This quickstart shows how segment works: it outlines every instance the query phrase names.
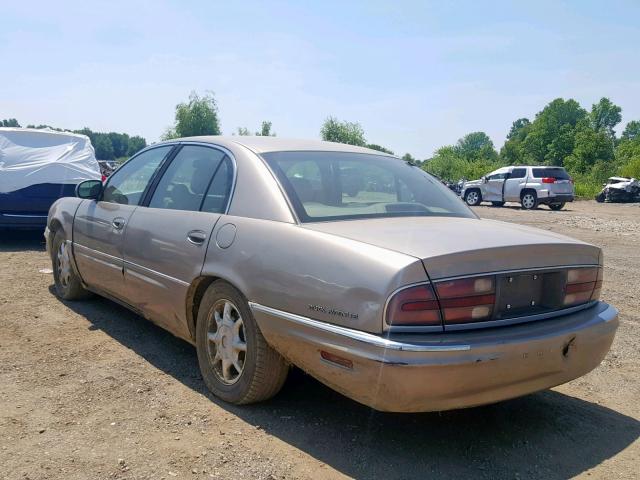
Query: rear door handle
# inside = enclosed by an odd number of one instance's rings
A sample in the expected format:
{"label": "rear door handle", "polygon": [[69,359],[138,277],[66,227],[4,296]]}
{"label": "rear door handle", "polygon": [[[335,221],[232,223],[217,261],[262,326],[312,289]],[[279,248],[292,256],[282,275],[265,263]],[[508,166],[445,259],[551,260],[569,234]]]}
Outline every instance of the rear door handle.
{"label": "rear door handle", "polygon": [[200,230],[193,230],[187,233],[187,240],[191,243],[198,245],[200,245],[204,243],[207,237],[205,232]]}
{"label": "rear door handle", "polygon": [[120,217],[113,218],[112,225],[115,229],[120,230],[124,227],[125,223],[125,219]]}

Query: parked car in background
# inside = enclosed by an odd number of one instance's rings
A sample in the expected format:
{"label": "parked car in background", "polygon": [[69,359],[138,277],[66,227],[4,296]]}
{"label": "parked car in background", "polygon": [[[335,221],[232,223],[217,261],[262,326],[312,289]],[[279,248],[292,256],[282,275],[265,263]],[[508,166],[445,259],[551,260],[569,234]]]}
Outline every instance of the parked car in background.
{"label": "parked car in background", "polygon": [[78,198],[61,198],[51,208],[45,235],[53,266],[56,292],[64,300],[78,300],[93,292],[114,299],[196,346],[199,364],[206,385],[221,399],[241,405],[266,399],[278,393],[292,363],[343,394],[378,410],[405,412],[445,410],[495,402],[552,387],[586,374],[599,364],[610,348],[619,321],[616,309],[599,300],[602,283],[602,253],[598,247],[546,231],[478,218],[453,192],[423,170],[397,158],[364,148],[329,142],[292,140],[270,137],[193,137],[156,144],[138,153],[111,175],[105,184],[94,180],[78,184]]}
{"label": "parked car in background", "polygon": [[640,202],[640,183],[636,178],[620,177],[610,177],[604,185],[603,183],[603,189],[595,198],[599,203],[606,202],[619,203],[630,202]]}
{"label": "parked car in background", "polygon": [[0,228],[45,228],[48,210],[55,200],[67,196],[75,196],[75,186],[84,180],[101,178],[100,169],[95,157],[94,150],[88,137],[83,135],[44,129],[0,128]]}
{"label": "parked car in background", "polygon": [[546,204],[553,210],[561,210],[566,203],[574,201],[574,183],[564,168],[560,167],[538,166],[510,166],[501,168],[492,172],[478,180],[466,182],[460,194],[467,204],[471,206],[478,205],[482,202],[490,202],[495,206],[502,206],[507,202],[519,202],[524,209],[535,209],[541,204]]}

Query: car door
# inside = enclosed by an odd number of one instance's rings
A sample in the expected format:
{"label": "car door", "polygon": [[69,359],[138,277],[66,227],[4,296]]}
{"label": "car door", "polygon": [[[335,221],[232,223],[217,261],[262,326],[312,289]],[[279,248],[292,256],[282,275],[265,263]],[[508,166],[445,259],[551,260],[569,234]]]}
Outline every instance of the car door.
{"label": "car door", "polygon": [[505,179],[504,180],[505,174],[503,173],[495,173],[497,174],[492,174],[487,177],[487,180],[483,187],[483,200],[488,201],[497,201],[495,202],[503,201],[503,187]]}
{"label": "car door", "polygon": [[504,187],[504,201],[520,201],[520,193],[526,184],[526,174],[527,172],[525,167],[516,167],[512,171],[505,180]]}
{"label": "car door", "polygon": [[113,174],[106,184],[101,196],[98,200],[84,200],[76,212],[73,228],[73,251],[80,275],[85,283],[91,287],[118,298],[123,298],[125,291],[123,267],[123,241],[128,221],[142,199],[144,193],[164,159],[166,159],[174,146],[161,146],[144,151],[131,159]]}
{"label": "car door", "polygon": [[128,303],[140,310],[148,318],[179,336],[188,336],[185,306],[189,286],[201,273],[206,251],[214,226],[227,207],[233,176],[233,164],[226,152],[211,146],[188,144],[182,146],[155,182],[145,204],[134,211],[129,221],[124,244],[124,272]]}

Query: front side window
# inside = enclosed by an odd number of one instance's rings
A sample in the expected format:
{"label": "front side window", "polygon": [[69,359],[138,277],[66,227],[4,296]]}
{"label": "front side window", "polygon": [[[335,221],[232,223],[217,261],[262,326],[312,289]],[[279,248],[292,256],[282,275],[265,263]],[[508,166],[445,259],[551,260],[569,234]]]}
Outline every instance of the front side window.
{"label": "front side window", "polygon": [[208,188],[225,155],[223,151],[203,146],[188,145],[182,147],[166,170],[159,182],[150,200],[149,207],[166,209],[199,211]]}
{"label": "front side window", "polygon": [[406,216],[439,216],[474,217],[469,209],[447,188],[436,179],[419,168],[398,159],[379,155],[338,152],[271,152],[262,155],[278,178],[284,189],[300,220],[304,222],[349,219]]}
{"label": "front side window", "polygon": [[129,205],[139,205],[145,190],[161,162],[173,147],[170,145],[154,148],[146,151],[134,157],[119,168],[109,179],[102,196],[102,201]]}
{"label": "front side window", "polygon": [[499,173],[497,174],[493,174],[488,176],[487,179],[490,180],[496,180],[505,179],[507,175],[506,173]]}

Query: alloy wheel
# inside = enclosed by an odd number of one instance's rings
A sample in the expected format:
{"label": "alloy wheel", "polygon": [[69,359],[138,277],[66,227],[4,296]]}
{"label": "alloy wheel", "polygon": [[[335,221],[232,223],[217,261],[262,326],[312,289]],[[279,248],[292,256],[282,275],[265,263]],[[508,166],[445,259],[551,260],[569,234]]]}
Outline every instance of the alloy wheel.
{"label": "alloy wheel", "polygon": [[472,191],[467,194],[467,203],[472,206],[477,204],[478,202],[478,194],[476,191]]}
{"label": "alloy wheel", "polygon": [[62,287],[66,289],[69,285],[71,280],[71,266],[69,253],[69,249],[66,241],[61,242],[61,243],[57,253],[57,267],[58,279]]}
{"label": "alloy wheel", "polygon": [[247,346],[242,317],[237,307],[230,300],[222,299],[215,303],[209,314],[207,334],[207,348],[209,360],[218,379],[225,384],[231,385],[238,381],[244,370]]}
{"label": "alloy wheel", "polygon": [[526,193],[522,198],[522,202],[523,206],[527,209],[532,209],[535,205],[535,199],[533,195],[529,193]]}

